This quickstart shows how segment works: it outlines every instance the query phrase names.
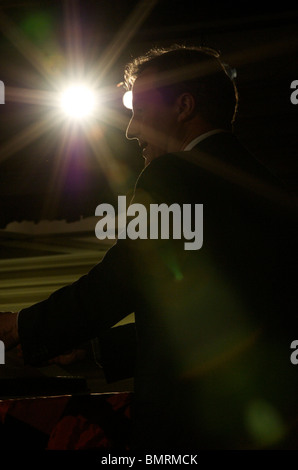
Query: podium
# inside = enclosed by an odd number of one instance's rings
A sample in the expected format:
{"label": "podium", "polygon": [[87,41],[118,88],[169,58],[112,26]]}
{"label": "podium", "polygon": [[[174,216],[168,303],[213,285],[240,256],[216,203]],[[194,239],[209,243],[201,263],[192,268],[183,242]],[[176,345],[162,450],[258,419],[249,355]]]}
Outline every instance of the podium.
{"label": "podium", "polygon": [[[48,381],[48,394],[19,398],[8,398],[0,400],[0,449],[6,450],[127,450],[130,446],[129,438],[131,429],[131,405],[133,392],[95,393],[90,393],[84,389],[83,382],[78,378],[68,378]],[[71,393],[56,395],[57,390],[67,387]],[[28,391],[32,390],[32,384],[28,379],[26,385]],[[42,390],[46,392],[46,380],[42,384]]]}
{"label": "podium", "polygon": [[111,384],[106,380],[104,368],[100,368],[89,357],[76,364],[64,368],[56,366],[38,369],[23,366],[22,361],[18,359],[17,352],[13,350],[7,354],[6,364],[1,366],[0,373],[0,450],[7,450],[113,450],[129,450],[131,430],[131,406],[133,398],[133,388],[130,380],[124,380],[113,373],[113,379],[119,380]]}

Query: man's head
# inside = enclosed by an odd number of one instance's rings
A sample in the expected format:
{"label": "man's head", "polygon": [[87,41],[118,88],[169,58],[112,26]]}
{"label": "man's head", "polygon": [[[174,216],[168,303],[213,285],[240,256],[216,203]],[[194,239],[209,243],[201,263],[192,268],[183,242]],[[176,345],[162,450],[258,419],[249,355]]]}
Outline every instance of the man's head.
{"label": "man's head", "polygon": [[136,59],[125,68],[125,84],[127,89],[132,89],[133,95],[133,115],[127,130],[127,138],[138,140],[147,164],[155,158],[163,154],[182,150],[194,138],[207,131],[218,128],[230,130],[235,117],[237,105],[237,91],[233,81],[220,61],[216,52],[206,48],[177,46],[166,49],[152,49],[146,55]]}

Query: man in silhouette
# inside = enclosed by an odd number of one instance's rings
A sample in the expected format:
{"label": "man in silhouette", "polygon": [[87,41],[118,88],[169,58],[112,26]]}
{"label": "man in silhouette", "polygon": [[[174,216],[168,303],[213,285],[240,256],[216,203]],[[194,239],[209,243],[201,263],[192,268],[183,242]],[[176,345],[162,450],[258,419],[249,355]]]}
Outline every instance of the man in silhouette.
{"label": "man in silhouette", "polygon": [[146,165],[136,182],[133,202],[146,208],[150,228],[150,207],[165,204],[169,209],[174,204],[186,210],[195,230],[196,206],[203,204],[203,247],[193,250],[185,250],[186,233],[176,238],[171,230],[168,237],[152,237],[132,239],[120,237],[101,262],[76,282],[55,292],[47,299],[16,314],[3,314],[0,323],[0,337],[8,347],[21,343],[25,363],[39,365],[110,328],[131,312],[135,312],[137,339],[137,361],[135,377],[134,435],[133,446],[143,450],[281,447],[287,445],[297,416],[297,374],[290,360],[290,345],[295,335],[295,297],[293,287],[293,208],[286,192],[278,180],[244,149],[232,131],[237,108],[237,90],[234,82],[216,53],[206,48],[175,47],[165,50],[153,50],[129,64],[125,72],[125,83],[133,92],[133,114],[127,130],[127,138],[138,140]]}

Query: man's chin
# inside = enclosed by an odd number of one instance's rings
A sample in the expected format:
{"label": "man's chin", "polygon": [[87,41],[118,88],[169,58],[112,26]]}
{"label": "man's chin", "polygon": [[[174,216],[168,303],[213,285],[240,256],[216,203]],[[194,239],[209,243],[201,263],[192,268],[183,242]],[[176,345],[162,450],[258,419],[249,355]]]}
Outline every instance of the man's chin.
{"label": "man's chin", "polygon": [[149,165],[152,161],[153,160],[164,154],[164,152],[157,152],[153,154],[145,153],[143,155],[145,162],[145,167]]}
{"label": "man's chin", "polygon": [[148,155],[143,155],[144,159],[144,165],[145,167],[149,165],[152,160],[152,158]]}

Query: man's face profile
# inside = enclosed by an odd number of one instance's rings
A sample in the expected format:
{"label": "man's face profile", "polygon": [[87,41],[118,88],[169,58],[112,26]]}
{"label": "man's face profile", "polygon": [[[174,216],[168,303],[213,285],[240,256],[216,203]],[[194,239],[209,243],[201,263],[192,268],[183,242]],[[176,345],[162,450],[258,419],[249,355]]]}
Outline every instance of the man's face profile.
{"label": "man's face profile", "polygon": [[126,135],[128,139],[137,139],[142,151],[143,156],[145,160],[145,165],[147,165],[154,159],[164,154],[171,152],[180,150],[177,146],[177,129],[178,131],[177,108],[176,103],[170,104],[165,103],[164,99],[160,91],[156,87],[157,72],[153,69],[148,68],[142,72],[135,82],[132,90],[133,102],[133,114],[127,129]]}

